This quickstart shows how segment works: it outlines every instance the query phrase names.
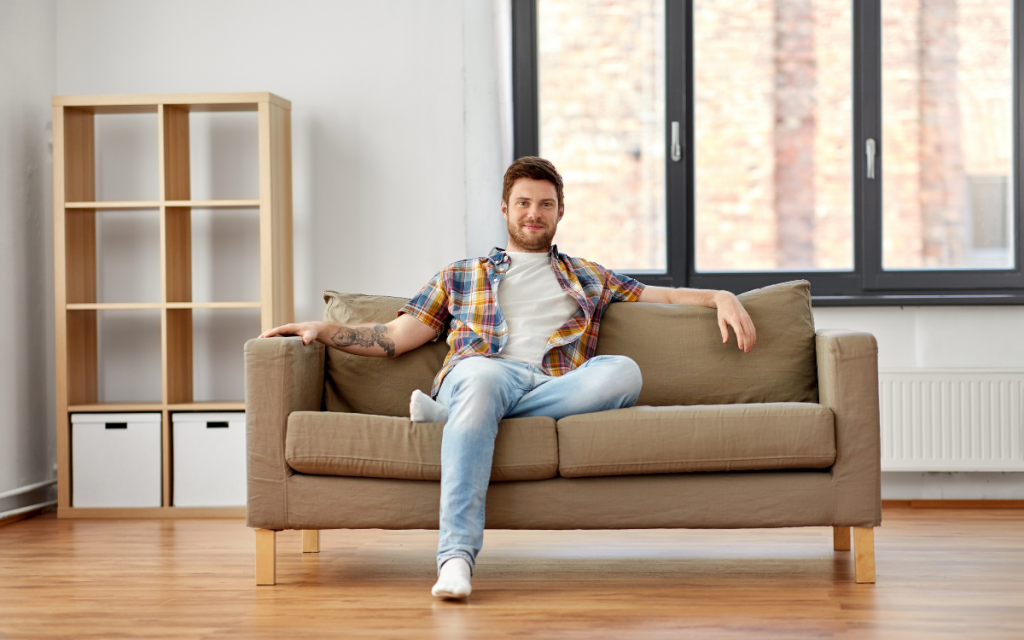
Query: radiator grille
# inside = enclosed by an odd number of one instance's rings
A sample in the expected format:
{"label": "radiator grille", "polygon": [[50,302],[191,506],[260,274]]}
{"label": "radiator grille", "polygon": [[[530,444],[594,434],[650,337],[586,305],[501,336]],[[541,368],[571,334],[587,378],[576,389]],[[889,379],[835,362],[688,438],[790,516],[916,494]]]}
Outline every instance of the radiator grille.
{"label": "radiator grille", "polygon": [[879,371],[882,471],[1024,471],[1024,369],[999,369],[959,368],[955,369],[923,369]]}

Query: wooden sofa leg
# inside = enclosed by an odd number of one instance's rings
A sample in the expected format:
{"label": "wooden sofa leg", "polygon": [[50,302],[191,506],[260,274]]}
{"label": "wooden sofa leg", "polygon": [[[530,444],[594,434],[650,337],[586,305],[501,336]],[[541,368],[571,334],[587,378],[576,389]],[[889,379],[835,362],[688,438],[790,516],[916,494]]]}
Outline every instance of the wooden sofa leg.
{"label": "wooden sofa leg", "polygon": [[276,531],[263,529],[256,529],[256,585],[274,585],[276,581]]}
{"label": "wooden sofa leg", "polygon": [[873,527],[853,527],[854,539],[856,583],[876,583],[875,570],[874,539]]}
{"label": "wooden sofa leg", "polygon": [[319,544],[319,530],[302,530],[302,549],[303,553],[319,553],[320,549]]}
{"label": "wooden sofa leg", "polygon": [[833,536],[834,550],[839,551],[849,551],[851,548],[851,534],[850,527],[833,527]]}

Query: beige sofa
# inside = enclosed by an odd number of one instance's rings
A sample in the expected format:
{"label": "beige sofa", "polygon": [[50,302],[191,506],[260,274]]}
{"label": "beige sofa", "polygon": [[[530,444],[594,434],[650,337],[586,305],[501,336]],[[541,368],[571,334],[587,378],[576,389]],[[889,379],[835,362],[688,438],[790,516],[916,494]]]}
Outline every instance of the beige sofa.
{"label": "beige sofa", "polygon": [[[749,355],[721,342],[714,309],[635,303],[612,304],[601,323],[598,354],[627,354],[639,364],[645,381],[636,407],[554,420],[535,418],[505,420],[499,428],[486,516],[488,529],[534,529],[833,527],[835,550],[849,550],[852,526],[857,582],[874,582],[873,528],[881,523],[877,344],[870,334],[836,330],[814,332],[808,283],[797,280],[740,295],[757,328],[757,346]],[[407,416],[409,394],[416,388],[427,391],[448,350],[442,339],[394,359],[357,357],[294,338],[253,339],[245,347],[248,472],[248,525],[257,529],[257,584],[275,584],[275,531],[303,529],[303,551],[318,552],[320,529],[437,529],[442,423],[412,423]],[[340,322],[386,321],[393,318],[405,299],[326,292],[325,319]]]}

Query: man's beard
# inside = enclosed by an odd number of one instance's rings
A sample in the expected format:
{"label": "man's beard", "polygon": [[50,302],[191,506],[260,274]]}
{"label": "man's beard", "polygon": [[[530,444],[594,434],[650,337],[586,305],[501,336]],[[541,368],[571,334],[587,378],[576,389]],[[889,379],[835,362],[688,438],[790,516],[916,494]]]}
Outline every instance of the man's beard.
{"label": "man's beard", "polygon": [[541,235],[528,236],[521,228],[509,220],[507,225],[510,236],[520,248],[530,252],[538,252],[549,248],[557,230],[557,225],[546,228]]}

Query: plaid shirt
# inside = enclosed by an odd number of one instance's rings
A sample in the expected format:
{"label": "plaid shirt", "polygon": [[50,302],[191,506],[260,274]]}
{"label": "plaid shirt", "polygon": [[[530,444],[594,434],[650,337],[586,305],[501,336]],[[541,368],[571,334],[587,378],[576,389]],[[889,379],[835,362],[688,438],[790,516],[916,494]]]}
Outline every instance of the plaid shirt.
{"label": "plaid shirt", "polygon": [[[445,377],[458,361],[471,356],[493,356],[500,353],[507,341],[508,327],[496,299],[496,289],[512,263],[503,249],[494,248],[487,257],[463,260],[448,266],[432,278],[422,290],[399,311],[398,315],[409,314],[433,328],[439,338],[448,330],[449,351],[442,368],[433,381],[432,394],[435,399]],[[610,271],[595,263],[561,254],[554,245],[550,251],[551,264],[561,288],[579,304],[579,310],[550,337],[541,367],[547,375],[560,376],[577,368],[593,356],[596,350],[600,321],[609,304],[622,301],[636,301],[646,286],[634,279]]]}

